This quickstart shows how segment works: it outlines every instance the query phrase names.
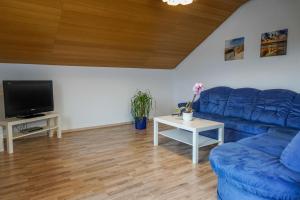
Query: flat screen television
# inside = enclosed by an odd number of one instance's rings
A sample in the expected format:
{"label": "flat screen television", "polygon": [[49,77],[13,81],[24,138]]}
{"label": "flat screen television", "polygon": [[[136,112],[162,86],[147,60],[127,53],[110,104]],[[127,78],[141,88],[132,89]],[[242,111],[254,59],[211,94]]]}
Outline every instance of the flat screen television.
{"label": "flat screen television", "polygon": [[41,116],[43,112],[47,112],[55,110],[54,109],[53,92],[53,86],[52,81],[3,81],[4,100],[5,112],[5,118],[16,117],[28,118],[30,117]]}

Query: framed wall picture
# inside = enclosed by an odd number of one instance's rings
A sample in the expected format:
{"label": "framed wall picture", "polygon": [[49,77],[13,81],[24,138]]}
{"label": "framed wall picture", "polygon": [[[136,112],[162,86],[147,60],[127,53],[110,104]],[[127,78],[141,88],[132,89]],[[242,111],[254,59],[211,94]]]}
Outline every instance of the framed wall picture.
{"label": "framed wall picture", "polygon": [[244,58],[244,44],[245,38],[243,37],[239,37],[241,38],[230,39],[232,40],[226,40],[225,43],[225,61],[238,60],[240,60]]}
{"label": "framed wall picture", "polygon": [[287,45],[288,33],[288,29],[282,29],[284,30],[280,30],[271,32],[263,33],[261,37],[261,45],[260,56],[263,57],[278,56],[287,54]]}

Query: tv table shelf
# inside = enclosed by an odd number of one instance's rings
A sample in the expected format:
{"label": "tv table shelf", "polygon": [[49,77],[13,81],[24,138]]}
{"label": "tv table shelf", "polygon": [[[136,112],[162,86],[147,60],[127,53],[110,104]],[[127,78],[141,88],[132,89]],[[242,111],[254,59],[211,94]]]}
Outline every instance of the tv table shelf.
{"label": "tv table shelf", "polygon": [[[5,120],[0,122],[0,126],[2,126],[5,132],[7,145],[7,149],[8,153],[13,153],[13,140],[31,135],[32,135],[44,132],[48,132],[49,138],[50,136],[51,138],[56,130],[57,138],[61,138],[62,136],[61,129],[60,118],[59,114],[55,113],[48,113],[43,116],[26,119],[14,118],[9,118]],[[18,125],[26,124],[35,122],[39,122],[40,121],[46,121],[48,125],[39,130],[27,133],[14,132],[14,127]]]}

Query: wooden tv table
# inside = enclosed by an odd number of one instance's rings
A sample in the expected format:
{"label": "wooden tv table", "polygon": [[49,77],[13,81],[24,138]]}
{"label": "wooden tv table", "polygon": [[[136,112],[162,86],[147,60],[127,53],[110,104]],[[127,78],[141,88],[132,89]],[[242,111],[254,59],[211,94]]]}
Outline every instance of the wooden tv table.
{"label": "wooden tv table", "polygon": [[[193,164],[198,164],[198,151],[200,147],[208,146],[214,144],[223,144],[224,140],[224,124],[218,122],[201,119],[195,118],[191,121],[182,121],[182,117],[174,116],[164,116],[160,117],[154,117],[154,146],[158,146],[158,136],[159,134],[164,136],[178,141],[193,146],[192,157]],[[208,131],[209,130],[218,129],[218,140],[203,136],[199,135],[199,132]],[[175,127],[174,129],[163,131],[159,131],[158,124],[160,123]]]}
{"label": "wooden tv table", "polygon": [[[53,136],[55,129],[56,131],[58,139],[62,137],[60,119],[60,115],[56,113],[46,113],[44,116],[31,118],[27,119],[13,118],[4,119],[6,120],[0,122],[0,126],[2,126],[4,130],[5,136],[6,134],[7,149],[8,153],[13,153],[13,140],[31,135],[38,134],[44,132],[48,132],[49,137]],[[47,121],[47,125],[40,130],[35,131],[27,133],[14,132],[14,127],[18,125],[26,124],[35,122],[39,122],[40,121]]]}

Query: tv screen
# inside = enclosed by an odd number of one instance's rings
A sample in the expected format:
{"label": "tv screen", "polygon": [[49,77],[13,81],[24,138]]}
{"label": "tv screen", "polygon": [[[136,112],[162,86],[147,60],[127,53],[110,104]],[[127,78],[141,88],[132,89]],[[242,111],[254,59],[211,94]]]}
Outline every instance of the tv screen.
{"label": "tv screen", "polygon": [[53,88],[52,81],[3,81],[4,98],[5,110],[5,115],[7,118],[12,117],[18,117],[34,115],[39,113],[52,111],[54,110],[53,95]]}

